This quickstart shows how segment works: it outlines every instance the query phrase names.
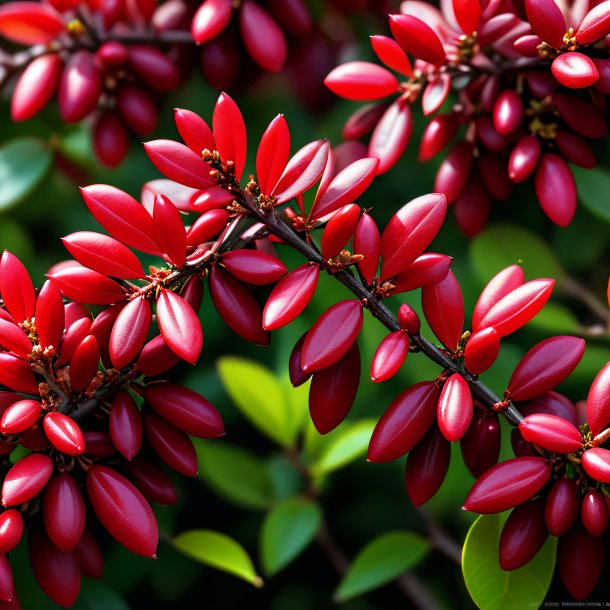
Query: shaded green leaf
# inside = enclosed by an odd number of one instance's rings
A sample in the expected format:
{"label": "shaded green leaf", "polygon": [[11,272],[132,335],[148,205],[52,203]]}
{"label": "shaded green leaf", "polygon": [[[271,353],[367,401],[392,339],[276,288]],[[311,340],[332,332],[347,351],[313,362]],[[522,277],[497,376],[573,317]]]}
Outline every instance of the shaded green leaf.
{"label": "shaded green leaf", "polygon": [[368,446],[376,421],[371,418],[353,423],[347,423],[326,437],[318,456],[311,465],[311,472],[317,475],[330,472],[336,470],[367,453]]}
{"label": "shaded green leaf", "polygon": [[282,387],[274,375],[265,367],[255,362],[237,357],[228,356],[220,359],[218,363],[219,374],[226,391],[245,417],[255,426],[268,437],[283,446],[289,446],[293,444],[295,437],[293,422]]}
{"label": "shaded green leaf", "polygon": [[554,571],[557,541],[555,537],[550,537],[536,557],[520,569],[505,572],[499,567],[498,552],[498,543],[502,525],[507,515],[481,515],[472,525],[467,535],[462,554],[462,568],[466,586],[475,604],[483,610],[521,610],[529,607],[536,608],[541,605],[549,588]]}
{"label": "shaded green leaf", "polygon": [[471,242],[470,253],[474,267],[481,280],[485,283],[501,270],[512,264],[522,264],[527,279],[548,277],[558,279],[565,274],[553,251],[544,240],[532,232],[519,226],[508,223],[501,223],[490,226],[481,233]]}
{"label": "shaded green leaf", "polygon": [[540,329],[550,333],[559,334],[579,333],[581,328],[580,324],[576,316],[570,310],[563,306],[553,302],[547,302],[544,307],[529,323],[531,327]]}
{"label": "shaded green leaf", "polygon": [[416,534],[406,531],[397,531],[384,534],[375,539],[363,548],[354,560],[335,592],[334,597],[336,601],[341,602],[362,594],[379,587],[395,579],[404,572],[414,567],[425,555],[429,547],[427,540]]}
{"label": "shaded green leaf", "polygon": [[263,585],[262,579],[257,575],[250,557],[240,544],[225,534],[210,530],[191,530],[180,534],[173,539],[173,543],[177,549],[186,555],[206,565],[233,574],[259,588]]}
{"label": "shaded green leaf", "polygon": [[610,222],[610,206],[608,203],[608,194],[610,191],[610,173],[606,169],[600,168],[586,169],[572,166],[572,170],[576,181],[579,199],[584,206],[593,214],[606,222]]}
{"label": "shaded green leaf", "polygon": [[88,579],[83,579],[80,595],[76,603],[73,607],[73,610],[129,610],[130,608],[124,599],[112,589],[100,582]]}
{"label": "shaded green leaf", "polygon": [[199,440],[194,440],[198,457],[199,477],[203,480],[221,496],[230,502],[247,508],[264,509],[270,505],[272,497],[269,473],[265,463],[256,455],[238,446],[222,441],[207,442]]}
{"label": "shaded green leaf", "polygon": [[277,573],[295,559],[312,541],[320,525],[322,517],[319,507],[314,503],[308,500],[299,498],[292,498],[274,507],[268,514],[263,524],[261,532],[261,559],[264,571],[269,575]]}
{"label": "shaded green leaf", "polygon": [[34,137],[14,139],[0,148],[0,210],[8,208],[18,203],[39,185],[50,169],[54,155],[46,143]]}

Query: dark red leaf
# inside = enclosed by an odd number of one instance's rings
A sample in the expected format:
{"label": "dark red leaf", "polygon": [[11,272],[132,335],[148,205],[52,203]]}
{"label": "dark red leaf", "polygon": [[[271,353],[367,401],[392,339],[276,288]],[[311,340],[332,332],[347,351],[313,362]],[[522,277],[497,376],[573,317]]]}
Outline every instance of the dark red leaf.
{"label": "dark red leaf", "polygon": [[264,285],[277,282],[286,274],[287,270],[284,264],[277,258],[266,253],[254,250],[245,250],[235,250],[222,255],[221,262],[228,272],[239,280],[252,285]]}
{"label": "dark red leaf", "polygon": [[135,402],[128,393],[124,391],[119,391],[113,399],[109,419],[109,430],[112,441],[118,450],[127,460],[131,461],[141,449],[143,437],[143,430],[141,414]]}
{"label": "dark red leaf", "polygon": [[462,375],[455,373],[448,378],[444,385],[438,402],[437,411],[437,418],[440,431],[447,440],[453,442],[461,439],[466,432],[471,422],[473,413],[473,405],[470,387]]}
{"label": "dark red leaf", "polygon": [[117,317],[110,336],[109,347],[110,357],[114,367],[120,370],[129,364],[138,356],[146,341],[152,317],[151,307],[147,299],[135,298],[128,303],[121,311]]}
{"label": "dark red leaf", "polygon": [[86,511],[84,502],[78,485],[73,477],[65,471],[52,478],[46,487],[42,503],[45,528],[50,539],[62,552],[67,553],[73,550],[78,543],[84,531]]}
{"label": "dark red leaf", "polygon": [[610,421],[610,363],[606,363],[599,372],[592,383],[587,397],[586,408],[587,419],[592,435],[596,436],[607,426]]}

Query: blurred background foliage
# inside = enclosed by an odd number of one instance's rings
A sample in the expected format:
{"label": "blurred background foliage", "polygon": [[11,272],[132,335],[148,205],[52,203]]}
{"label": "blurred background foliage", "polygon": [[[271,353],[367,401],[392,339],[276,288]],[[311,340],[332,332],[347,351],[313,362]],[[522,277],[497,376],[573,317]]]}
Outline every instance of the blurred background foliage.
{"label": "blurred background foliage", "polygon": [[[231,333],[218,317],[207,295],[201,313],[205,336],[204,356],[196,369],[184,364],[176,370],[182,382],[208,397],[223,414],[228,432],[223,440],[199,442],[200,474],[197,480],[176,479],[182,494],[178,506],[156,509],[163,537],[156,561],[142,559],[109,542],[105,573],[100,583],[85,582],[78,610],[210,608],[323,609],[339,603],[347,610],[408,608],[414,606],[404,588],[421,587],[431,608],[463,609],[473,607],[458,565],[435,548],[435,527],[460,546],[475,516],[459,510],[473,480],[455,447],[450,472],[440,492],[421,511],[412,507],[403,488],[404,461],[377,465],[366,462],[366,446],[375,422],[398,393],[414,382],[435,377],[440,371],[423,357],[412,353],[397,377],[379,386],[369,382],[367,372],[373,352],[385,334],[383,327],[367,317],[361,340],[363,375],[357,400],[347,421],[327,437],[319,437],[308,420],[307,388],[291,389],[287,374],[287,360],[294,343],[328,305],[349,295],[336,281],[323,276],[313,301],[299,320],[274,334],[270,348],[255,348]],[[482,287],[495,272],[512,263],[522,263],[527,278],[555,277],[558,281],[553,299],[530,325],[504,341],[500,359],[482,378],[500,395],[516,363],[529,347],[554,333],[586,336],[589,343],[581,364],[562,388],[573,400],[584,399],[589,384],[603,363],[610,361],[610,338],[603,318],[604,296],[610,270],[609,244],[610,226],[610,167],[577,173],[582,205],[569,229],[552,228],[539,209],[530,184],[519,186],[508,203],[494,205],[488,228],[469,243],[450,216],[431,249],[454,256],[453,267],[463,289],[467,312],[471,310]],[[77,187],[99,182],[110,183],[137,196],[144,181],[160,177],[136,141],[125,163],[115,171],[101,170],[92,156],[87,127],[61,125],[53,107],[25,124],[11,124],[7,100],[0,101],[0,245],[21,257],[39,286],[49,266],[67,257],[59,238],[77,230],[98,230],[81,199]],[[265,75],[244,91],[233,92],[245,117],[250,140],[249,168],[253,168],[256,144],[267,123],[278,113],[285,114],[292,132],[293,150],[318,137],[339,144],[342,124],[358,104],[334,100],[313,112],[298,101],[289,82],[281,75]],[[404,202],[431,190],[437,163],[417,164],[417,143],[425,122],[419,116],[407,154],[389,174],[379,177],[358,203],[371,209],[381,227]],[[177,138],[171,115],[174,107],[190,108],[209,120],[216,96],[196,73],[187,86],[165,99],[156,137]],[[21,548],[14,561],[23,608],[41,610],[55,607],[38,591]],[[370,57],[368,34],[385,33],[386,25],[355,17],[360,44],[346,47],[343,59]],[[498,521],[485,521],[469,540],[486,541],[493,554]],[[546,600],[569,599],[559,583],[554,583]],[[279,247],[288,266],[301,264],[300,256]],[[502,457],[511,457],[509,430],[504,430]],[[410,292],[403,299],[420,312],[419,294]],[[337,574],[366,547],[345,578]],[[609,140],[601,143],[600,159],[608,159]],[[552,564],[552,548],[540,561]],[[395,310],[402,300],[393,296],[390,304]],[[591,599],[603,599],[599,590]]]}

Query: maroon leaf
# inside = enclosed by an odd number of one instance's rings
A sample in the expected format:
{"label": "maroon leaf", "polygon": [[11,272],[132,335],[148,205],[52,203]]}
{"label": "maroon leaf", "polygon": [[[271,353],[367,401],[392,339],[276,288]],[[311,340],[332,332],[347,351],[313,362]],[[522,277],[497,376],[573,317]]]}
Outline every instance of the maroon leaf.
{"label": "maroon leaf", "polygon": [[[568,226],[574,217],[577,204],[577,193],[575,180],[567,162],[561,156],[551,153],[546,153],[542,157],[535,174],[535,188],[537,198],[544,212],[552,222],[562,227]],[[552,182],[548,181],[552,175]]]}
{"label": "maroon leaf", "polygon": [[197,44],[202,44],[210,41],[218,36],[226,27],[230,21],[233,13],[233,6],[231,0],[205,0],[199,6],[193,18],[191,26],[191,31],[193,38]]}
{"label": "maroon leaf", "polygon": [[65,471],[52,478],[46,487],[42,503],[45,528],[50,539],[62,552],[67,553],[73,550],[78,543],[84,531],[86,511],[84,502],[78,485],[72,476]]}
{"label": "maroon leaf", "polygon": [[197,456],[194,445],[188,436],[157,415],[149,414],[144,416],[143,422],[147,440],[154,451],[165,464],[177,472],[186,476],[193,477],[197,476]]}
{"label": "maroon leaf", "polygon": [[137,361],[137,365],[140,371],[145,375],[150,377],[159,375],[165,373],[178,364],[180,358],[167,345],[161,334],[150,340],[143,348]]}
{"label": "maroon leaf", "polygon": [[528,502],[514,508],[503,527],[499,542],[499,565],[504,570],[514,570],[523,566],[531,560],[543,546],[548,536],[544,518],[544,502],[541,497],[532,502]]}
{"label": "maroon leaf", "polygon": [[493,412],[482,412],[475,408],[470,426],[466,433],[462,438],[460,444],[461,451],[464,462],[472,474],[477,478],[497,463],[500,451],[501,431],[498,415]]}
{"label": "maroon leaf", "polygon": [[83,433],[77,423],[72,419],[62,413],[56,412],[48,412],[44,418],[43,423],[44,432],[51,443],[57,450],[68,455],[73,456],[79,455],[84,452],[85,444]]}
{"label": "maroon leaf", "polygon": [[118,450],[127,460],[131,461],[141,449],[143,437],[143,430],[141,414],[135,402],[128,393],[124,391],[119,391],[115,396],[112,402],[109,420],[109,430],[112,441]]}
{"label": "maroon leaf", "polygon": [[287,270],[285,266],[279,259],[264,252],[253,250],[245,250],[235,250],[222,255],[221,261],[226,270],[239,280],[252,285],[264,285],[277,282],[286,274]]}
{"label": "maroon leaf", "polygon": [[124,307],[119,314],[113,326],[109,344],[109,354],[114,367],[120,370],[133,361],[138,355],[146,341],[152,317],[151,307],[147,299],[141,298],[135,298]]}
{"label": "maroon leaf", "polygon": [[153,460],[140,453],[130,462],[126,466],[127,474],[134,484],[149,501],[158,503],[162,505],[171,505],[176,503],[178,499],[178,492],[172,480],[166,472]]}
{"label": "maroon leaf", "polygon": [[600,491],[593,489],[589,489],[586,493],[582,501],[581,508],[581,518],[586,530],[593,536],[601,536],[607,528],[609,519],[607,506],[604,494]]}
{"label": "maroon leaf", "polygon": [[580,44],[584,44],[593,43],[603,38],[610,33],[610,10],[607,3],[603,2],[589,10],[582,20],[575,35],[576,40]]}
{"label": "maroon leaf", "polygon": [[216,103],[213,115],[212,127],[217,150],[224,162],[233,161],[234,165],[236,178],[240,179],[245,166],[247,151],[247,140],[246,129],[242,115],[234,101],[225,93],[221,93]]}
{"label": "maroon leaf", "polygon": [[545,506],[545,521],[548,532],[552,535],[559,537],[565,535],[574,524],[578,516],[580,508],[580,500],[579,487],[577,483],[567,478],[561,478],[556,481],[547,494]]}
{"label": "maroon leaf", "polygon": [[24,527],[22,514],[14,509],[3,510],[0,516],[0,553],[7,553],[12,551],[17,545],[21,539]]}
{"label": "maroon leaf", "polygon": [[58,103],[62,119],[68,123],[75,123],[87,116],[97,105],[102,89],[102,75],[96,64],[94,55],[88,50],[82,49],[71,54],[61,74],[58,93]]}
{"label": "maroon leaf", "polygon": [[525,7],[528,19],[535,33],[545,42],[553,47],[559,48],[563,46],[563,37],[567,30],[564,18],[561,11],[553,0],[525,0]]}
{"label": "maroon leaf", "polygon": [[180,296],[168,290],[163,290],[156,301],[156,310],[157,322],[163,338],[170,349],[184,360],[194,365],[199,357],[203,346],[203,333],[201,325],[196,313],[188,302]]}

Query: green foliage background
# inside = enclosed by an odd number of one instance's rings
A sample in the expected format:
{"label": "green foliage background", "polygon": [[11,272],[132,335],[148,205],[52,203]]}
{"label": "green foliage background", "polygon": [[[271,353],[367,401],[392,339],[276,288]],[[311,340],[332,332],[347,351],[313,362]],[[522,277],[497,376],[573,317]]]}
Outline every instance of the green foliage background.
{"label": "green foliage background", "polygon": [[[328,438],[320,439],[307,421],[306,389],[291,390],[287,381],[287,359],[295,341],[330,303],[348,296],[343,287],[323,276],[314,300],[300,319],[275,334],[269,349],[253,347],[231,333],[217,316],[207,294],[201,312],[205,336],[204,356],[196,369],[182,364],[176,372],[183,382],[208,397],[224,415],[228,435],[222,440],[199,443],[200,478],[192,481],[176,478],[182,495],[178,506],[156,509],[163,537],[156,561],[141,559],[108,542],[106,570],[101,583],[86,582],[76,608],[95,610],[203,608],[265,608],[271,610],[299,610],[334,607],[335,601],[348,610],[408,608],[412,605],[397,586],[381,586],[410,568],[426,586],[438,608],[461,609],[473,607],[459,568],[435,550],[427,538],[427,516],[433,516],[460,545],[476,516],[459,510],[473,480],[455,447],[450,473],[440,493],[419,512],[412,507],[403,489],[404,460],[384,465],[366,463],[365,448],[375,421],[399,392],[413,382],[436,377],[438,370],[421,356],[410,355],[400,373],[389,382],[376,386],[364,375],[350,419]],[[508,204],[496,204],[487,230],[469,244],[450,217],[432,249],[452,255],[469,312],[486,280],[505,265],[521,262],[527,277],[556,277],[558,283],[554,298],[536,320],[503,343],[502,357],[483,378],[500,395],[519,357],[536,342],[552,334],[578,334],[589,339],[584,359],[563,389],[575,400],[584,398],[588,385],[603,363],[610,360],[610,339],[588,308],[570,295],[570,278],[574,278],[602,300],[610,271],[608,245],[610,232],[609,173],[603,170],[577,173],[582,202],[573,225],[566,229],[551,227],[539,209],[529,184],[518,187]],[[67,257],[58,238],[76,230],[98,230],[79,196],[77,185],[108,182],[137,196],[144,181],[160,177],[136,142],[126,162],[114,172],[100,170],[92,156],[86,128],[60,125],[54,108],[24,125],[10,124],[7,101],[3,99],[0,159],[0,244],[22,258],[38,286],[49,266]],[[275,114],[284,112],[291,128],[294,150],[315,138],[325,137],[339,144],[341,125],[357,105],[338,101],[316,116],[300,105],[281,76],[265,76],[249,91],[235,94],[246,120],[250,141],[250,169],[258,137]],[[403,203],[432,189],[436,162],[420,166],[415,160],[418,140],[424,124],[420,117],[407,154],[391,172],[377,179],[359,203],[370,208],[381,227]],[[216,95],[195,75],[187,87],[165,100],[156,137],[178,137],[172,122],[172,107],[188,107],[209,119]],[[13,559],[24,608],[40,610],[54,607],[40,593],[29,571],[23,547]],[[343,581],[313,538],[320,528],[329,531],[349,562],[366,547]],[[385,330],[367,318],[361,340],[364,373]],[[569,599],[556,581],[547,599]],[[502,456],[510,457],[509,430],[505,430]],[[282,251],[289,266],[301,263],[299,256]],[[419,294],[407,294],[404,299],[419,310]],[[242,579],[204,565],[210,563],[238,574]],[[202,560],[203,564],[177,552],[177,546]],[[607,158],[608,143],[601,143],[600,158]],[[252,370],[252,360],[266,368]],[[363,43],[359,58],[369,54]]]}

